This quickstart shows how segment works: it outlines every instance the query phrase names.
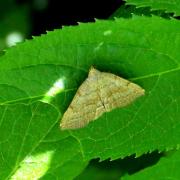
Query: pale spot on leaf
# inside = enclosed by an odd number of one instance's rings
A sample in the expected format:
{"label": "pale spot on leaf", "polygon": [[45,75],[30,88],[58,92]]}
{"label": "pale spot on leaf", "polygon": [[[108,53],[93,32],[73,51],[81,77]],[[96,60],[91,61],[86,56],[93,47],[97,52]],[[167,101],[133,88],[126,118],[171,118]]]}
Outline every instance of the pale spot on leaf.
{"label": "pale spot on leaf", "polygon": [[105,42],[100,42],[97,47],[95,47],[94,51],[98,51],[104,43]]}
{"label": "pale spot on leaf", "polygon": [[104,33],[104,37],[105,36],[111,35],[112,33],[112,31],[110,30],[106,30],[108,31],[104,31],[103,35]]}
{"label": "pale spot on leaf", "polygon": [[63,78],[61,78],[57,80],[53,85],[47,92],[42,100],[44,102],[45,102],[49,103],[53,97],[57,95],[59,93],[64,90],[64,82]]}
{"label": "pale spot on leaf", "polygon": [[41,153],[33,156],[29,156],[24,159],[21,163],[19,168],[15,173],[12,178],[14,180],[25,180],[38,179],[44,175],[47,171],[49,168],[53,154],[55,152],[51,151],[46,151],[48,152]]}

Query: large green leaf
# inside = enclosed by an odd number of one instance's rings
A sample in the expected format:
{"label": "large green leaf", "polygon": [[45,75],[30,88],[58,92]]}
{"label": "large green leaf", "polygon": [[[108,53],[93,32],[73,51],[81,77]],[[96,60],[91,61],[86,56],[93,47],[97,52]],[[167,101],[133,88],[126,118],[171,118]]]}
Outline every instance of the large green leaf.
{"label": "large green leaf", "polygon": [[[97,157],[104,159],[109,158],[114,159],[127,156],[135,153],[138,155],[157,149],[160,151],[171,148],[175,148],[180,142],[179,138],[180,128],[179,118],[180,114],[179,108],[180,102],[179,92],[180,88],[179,75],[180,77],[180,53],[179,49],[180,45],[180,34],[179,36],[180,23],[176,20],[167,20],[156,17],[134,17],[131,19],[118,19],[115,21],[98,21],[95,23],[83,24],[73,27],[66,27],[61,30],[57,30],[41,37],[28,41],[8,50],[4,56],[0,57],[0,93],[1,113],[0,138],[0,143],[5,145],[0,146],[1,159],[0,164],[1,168],[0,173],[0,177],[10,177],[14,172],[17,178],[19,171],[27,174],[26,170],[30,166],[26,158],[32,155],[31,161],[36,165],[41,162],[41,152],[52,152],[51,163],[45,163],[47,173],[45,174],[44,178],[51,179],[55,177],[67,179],[77,175],[86,165],[88,160]],[[58,126],[60,118],[57,114],[62,114],[68,106],[77,88],[86,77],[89,69],[92,65],[101,70],[109,71],[128,79],[142,86],[146,91],[146,95],[135,102],[126,108],[118,109],[104,115],[84,128],[72,131],[61,131]],[[34,104],[36,105],[40,99],[52,104],[53,106],[40,103],[38,110],[34,111]],[[18,125],[13,125],[17,122],[22,122]],[[23,168],[16,171],[19,166]],[[7,141],[6,135],[10,135]],[[58,86],[61,90],[56,90]],[[36,154],[40,154],[36,159]],[[49,96],[44,98],[45,94]],[[59,94],[54,94],[59,91]]]}
{"label": "large green leaf", "polygon": [[170,155],[172,156],[168,156],[161,159],[156,165],[143,170],[135,174],[130,176],[126,176],[123,178],[121,179],[128,180],[137,180],[142,180],[146,179],[150,180],[157,179],[176,179],[178,180],[180,176],[180,170],[179,172],[180,162],[180,152],[179,150],[173,154]]}
{"label": "large green leaf", "polygon": [[138,7],[146,7],[150,6],[153,10],[165,10],[167,12],[172,12],[176,15],[174,16],[179,16],[180,14],[180,5],[179,0],[124,0],[128,3],[125,3],[131,5],[136,5]]}
{"label": "large green leaf", "polygon": [[[1,119],[0,124],[0,150],[1,154],[0,159],[0,179],[9,179],[13,174],[13,179],[21,180],[28,179],[36,179],[40,177],[46,173],[46,177],[52,177],[59,173],[58,177],[62,177],[67,179],[71,179],[79,173],[86,164],[82,159],[82,155],[79,151],[79,147],[78,143],[65,132],[61,134],[61,138],[54,140],[45,140],[46,135],[51,133],[54,128],[58,129],[57,123],[60,117],[58,112],[56,108],[50,105],[39,102],[27,105],[23,104],[8,105],[0,107],[0,115]],[[77,166],[77,168],[73,169],[71,168]]]}
{"label": "large green leaf", "polygon": [[154,10],[154,11],[149,7],[140,7],[138,8],[134,5],[123,5],[119,7],[109,18],[109,19],[113,19],[117,17],[131,18],[134,15],[145,16],[143,15],[147,16],[151,16],[154,15],[163,17],[164,18],[169,18],[173,15],[170,13],[165,12],[162,10]]}

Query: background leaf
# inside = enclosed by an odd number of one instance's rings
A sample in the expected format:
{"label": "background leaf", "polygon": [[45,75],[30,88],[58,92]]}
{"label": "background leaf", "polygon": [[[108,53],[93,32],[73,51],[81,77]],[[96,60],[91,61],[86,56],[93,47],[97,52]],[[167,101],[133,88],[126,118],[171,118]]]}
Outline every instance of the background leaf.
{"label": "background leaf", "polygon": [[[153,151],[157,149],[160,151],[172,148],[176,148],[179,143],[180,124],[179,121],[180,114],[179,107],[180,102],[179,95],[180,84],[178,78],[180,74],[179,65],[180,50],[179,52],[180,38],[179,34],[180,24],[176,19],[168,20],[156,17],[135,17],[131,19],[118,19],[115,21],[98,21],[95,23],[84,24],[74,27],[66,27],[61,30],[57,30],[30,41],[28,41],[8,50],[5,55],[0,57],[0,101],[2,110],[1,112],[0,143],[5,145],[0,145],[1,159],[1,176],[5,178],[9,177],[16,171],[19,166],[29,165],[26,160],[27,156],[37,154],[41,152],[53,152],[48,168],[44,178],[61,177],[68,179],[68,173],[71,172],[71,178],[79,173],[87,164],[90,159],[98,157],[102,160],[108,158],[115,159],[133,154],[140,155],[149,151]],[[104,115],[96,121],[92,122],[85,128],[73,131],[60,131],[59,126],[60,113],[61,115],[68,106],[76,90],[87,75],[89,69],[92,65],[100,70],[114,73],[138,84],[146,90],[146,95],[135,102],[126,108],[118,109]],[[52,105],[41,103],[35,112],[34,105],[46,95],[55,83],[61,81],[64,87],[61,87],[60,93],[49,97],[49,101]],[[16,126],[12,125],[16,122],[22,122]],[[18,134],[18,137],[14,137],[14,132]],[[6,112],[13,111],[9,116]],[[10,144],[12,148],[6,151]],[[7,135],[10,136],[6,144]],[[31,158],[32,162],[36,161]],[[28,123],[32,119],[32,123]],[[63,165],[67,162],[67,166]]]}
{"label": "background leaf", "polygon": [[144,154],[138,158],[133,155],[126,157],[123,159],[119,159],[111,161],[109,159],[101,162],[100,163],[98,159],[95,159],[91,160],[89,164],[86,168],[76,179],[77,180],[83,180],[87,178],[97,180],[116,180],[123,176],[127,174],[131,174],[131,175],[137,172],[155,164],[159,161],[159,159],[165,154],[163,153],[159,153],[156,151],[155,151],[151,153]]}
{"label": "background leaf", "polygon": [[171,12],[175,13],[175,16],[179,16],[180,14],[180,7],[179,0],[157,0],[159,1],[155,0],[125,0],[127,5],[136,5],[138,7],[146,7],[150,6],[153,10],[165,10],[167,12]]}
{"label": "background leaf", "polygon": [[137,173],[132,176],[127,176],[121,179],[124,179],[122,180],[128,179],[126,180],[133,179],[179,179],[180,175],[179,167],[180,165],[180,152],[179,150],[175,152],[173,152],[175,153],[170,155],[172,156],[168,156],[163,158],[155,165]]}
{"label": "background leaf", "polygon": [[149,7],[140,7],[138,8],[134,5],[123,5],[115,11],[109,18],[110,19],[114,19],[114,17],[119,17],[130,18],[134,15],[145,16],[150,16],[154,15],[163,17],[164,18],[169,18],[173,15],[170,13],[165,12],[162,10],[154,10],[154,11]]}

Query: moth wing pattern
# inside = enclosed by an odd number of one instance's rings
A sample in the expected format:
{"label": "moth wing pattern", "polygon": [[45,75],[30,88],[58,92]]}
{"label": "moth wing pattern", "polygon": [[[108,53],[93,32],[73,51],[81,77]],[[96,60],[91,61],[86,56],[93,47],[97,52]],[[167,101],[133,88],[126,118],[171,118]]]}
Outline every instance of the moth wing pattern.
{"label": "moth wing pattern", "polygon": [[106,73],[102,72],[101,75],[99,82],[100,90],[100,95],[106,110],[108,112],[115,108],[118,108],[126,106],[131,103],[137,98],[143,95],[144,95],[144,88],[143,90],[140,86],[125,79],[110,73]]}
{"label": "moth wing pattern", "polygon": [[87,78],[81,85],[77,91],[70,105],[67,110],[64,114],[60,123],[61,129],[75,129],[83,127],[87,125],[90,121],[94,121],[99,117],[105,112],[108,112],[114,109],[119,107],[123,107],[133,102],[137,98],[144,95],[144,90],[140,86],[125,79],[115,75],[111,73],[101,72],[95,69],[96,68],[91,68],[89,74]]}
{"label": "moth wing pattern", "polygon": [[100,97],[98,96],[97,89],[98,89],[97,78],[97,77],[92,76],[95,74],[91,73],[93,74],[89,74],[89,76],[82,84],[77,91],[70,105],[67,110],[64,114],[60,125],[62,130],[63,129],[75,129],[83,127],[91,121],[92,121],[99,117],[104,111],[104,110]]}

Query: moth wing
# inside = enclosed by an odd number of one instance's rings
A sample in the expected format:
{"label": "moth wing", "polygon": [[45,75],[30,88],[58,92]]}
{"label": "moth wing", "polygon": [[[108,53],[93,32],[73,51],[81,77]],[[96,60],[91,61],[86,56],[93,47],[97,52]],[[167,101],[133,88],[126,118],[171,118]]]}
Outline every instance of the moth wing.
{"label": "moth wing", "polygon": [[62,130],[63,129],[76,129],[82,127],[83,127],[89,123],[89,122],[94,120],[98,118],[105,110],[102,104],[101,100],[97,91],[98,91],[98,89],[97,78],[88,77],[82,84],[77,91],[70,105],[67,110],[64,114],[60,125]]}
{"label": "moth wing", "polygon": [[95,120],[105,112],[110,111],[115,108],[123,107],[129,104],[133,101],[140,96],[144,95],[144,89],[137,85],[131,82],[113,74],[109,73],[101,72],[91,67],[88,77],[82,84],[77,91],[77,92],[66,112],[64,114],[60,125],[62,129],[76,129],[82,127],[86,125],[91,121]]}
{"label": "moth wing", "polygon": [[131,103],[137,98],[143,95],[144,95],[144,89],[143,89],[139,86],[127,80],[113,74],[109,73],[101,73],[101,75],[98,80],[100,88],[100,95],[106,110],[106,111],[110,111],[115,108],[122,107],[123,107]]}

